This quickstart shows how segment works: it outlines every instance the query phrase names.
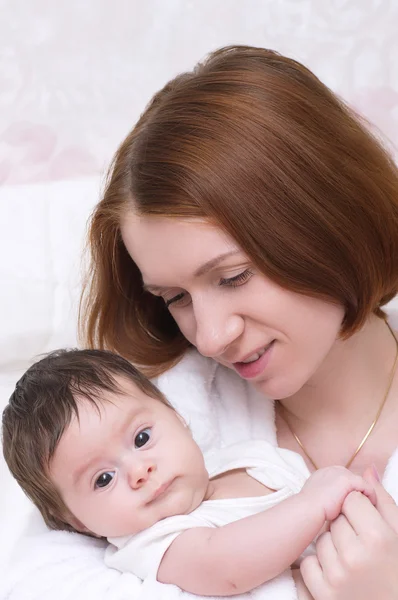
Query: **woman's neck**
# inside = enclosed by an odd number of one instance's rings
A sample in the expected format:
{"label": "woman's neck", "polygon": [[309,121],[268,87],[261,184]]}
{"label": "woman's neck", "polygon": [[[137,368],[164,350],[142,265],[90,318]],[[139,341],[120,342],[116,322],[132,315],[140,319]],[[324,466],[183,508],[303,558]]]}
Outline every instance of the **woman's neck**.
{"label": "woman's neck", "polygon": [[289,413],[290,424],[302,434],[315,428],[329,427],[338,424],[341,430],[364,429],[374,417],[384,397],[388,384],[396,353],[396,344],[386,324],[382,319],[372,316],[359,331],[346,340],[337,340],[326,359],[312,379],[295,394],[281,402]]}

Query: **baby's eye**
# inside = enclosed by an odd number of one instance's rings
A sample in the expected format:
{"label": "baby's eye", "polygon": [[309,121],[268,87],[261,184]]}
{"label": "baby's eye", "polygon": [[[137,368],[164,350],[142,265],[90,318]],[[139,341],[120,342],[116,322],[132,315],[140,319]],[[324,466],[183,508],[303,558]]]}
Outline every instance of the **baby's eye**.
{"label": "baby's eye", "polygon": [[109,485],[111,482],[116,472],[112,471],[110,472],[105,472],[100,475],[97,479],[95,483],[95,488],[103,488]]}
{"label": "baby's eye", "polygon": [[150,440],[151,434],[151,428],[147,428],[142,430],[135,436],[134,443],[136,448],[140,448],[144,446]]}

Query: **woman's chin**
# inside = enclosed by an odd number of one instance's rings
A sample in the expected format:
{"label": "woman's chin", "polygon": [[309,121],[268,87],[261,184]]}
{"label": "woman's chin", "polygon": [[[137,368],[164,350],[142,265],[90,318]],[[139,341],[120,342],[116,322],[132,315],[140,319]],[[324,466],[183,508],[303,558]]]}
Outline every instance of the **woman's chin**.
{"label": "woman's chin", "polygon": [[282,400],[290,397],[297,393],[301,388],[303,384],[292,380],[288,381],[275,378],[271,378],[267,380],[261,380],[257,382],[253,382],[253,385],[257,391],[261,393],[269,399],[274,400]]}

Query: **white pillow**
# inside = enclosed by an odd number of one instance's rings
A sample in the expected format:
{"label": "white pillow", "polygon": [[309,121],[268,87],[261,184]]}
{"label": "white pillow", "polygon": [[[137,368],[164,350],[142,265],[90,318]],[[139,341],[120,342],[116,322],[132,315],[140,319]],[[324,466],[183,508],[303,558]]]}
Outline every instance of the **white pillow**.
{"label": "white pillow", "polygon": [[31,185],[0,187],[0,279],[1,283],[0,304],[1,335],[0,340],[0,370],[29,363],[35,355],[57,347],[76,344],[75,327],[76,308],[79,294],[81,253],[87,218],[100,196],[100,179],[96,177],[84,180],[55,182]]}
{"label": "white pillow", "polygon": [[[76,345],[76,311],[79,297],[81,276],[81,259],[87,218],[100,197],[100,177],[80,180],[62,181],[28,185],[0,187],[0,372],[0,414],[7,402],[17,380],[38,354],[60,347]],[[0,463],[0,528],[4,542],[0,548],[0,566],[5,563],[32,510],[32,506],[12,478],[1,454]]]}

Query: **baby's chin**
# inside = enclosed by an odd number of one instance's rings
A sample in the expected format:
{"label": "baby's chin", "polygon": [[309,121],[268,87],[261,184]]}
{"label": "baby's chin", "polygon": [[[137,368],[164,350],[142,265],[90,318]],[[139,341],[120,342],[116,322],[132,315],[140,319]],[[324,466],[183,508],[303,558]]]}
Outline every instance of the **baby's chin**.
{"label": "baby's chin", "polygon": [[190,513],[200,506],[204,498],[203,494],[201,497],[196,493],[192,492],[192,499],[187,498],[183,499],[179,499],[175,498],[172,505],[161,507],[164,509],[159,511],[141,527],[135,527],[113,530],[113,532],[105,536],[93,536],[96,537],[105,537],[109,539],[136,535],[141,532],[153,526],[164,519],[180,515],[185,515]]}
{"label": "baby's chin", "polygon": [[197,509],[205,499],[207,485],[206,489],[200,490],[196,489],[190,490],[182,489],[180,494],[176,490],[176,492],[164,517],[165,518],[180,515],[186,515]]}

